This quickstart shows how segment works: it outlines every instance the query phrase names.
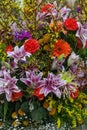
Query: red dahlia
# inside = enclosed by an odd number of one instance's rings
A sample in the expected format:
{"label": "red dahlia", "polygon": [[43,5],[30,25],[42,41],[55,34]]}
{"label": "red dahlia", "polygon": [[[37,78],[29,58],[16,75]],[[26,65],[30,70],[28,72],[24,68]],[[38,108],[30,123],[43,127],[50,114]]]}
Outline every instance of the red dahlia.
{"label": "red dahlia", "polygon": [[23,96],[23,92],[19,91],[21,92],[13,92],[12,94],[11,101],[13,102],[18,100]]}
{"label": "red dahlia", "polygon": [[12,45],[8,45],[5,50],[6,53],[9,52],[13,51],[13,49]]}
{"label": "red dahlia", "polygon": [[68,18],[64,21],[64,25],[67,30],[76,31],[78,29],[78,25],[76,20],[73,18]]}
{"label": "red dahlia", "polygon": [[27,52],[31,53],[35,53],[39,48],[39,44],[37,40],[35,39],[30,39],[24,42],[24,48]]}
{"label": "red dahlia", "polygon": [[41,11],[43,14],[43,12],[47,13],[51,11],[50,10],[54,7],[52,4],[46,4],[42,7]]}

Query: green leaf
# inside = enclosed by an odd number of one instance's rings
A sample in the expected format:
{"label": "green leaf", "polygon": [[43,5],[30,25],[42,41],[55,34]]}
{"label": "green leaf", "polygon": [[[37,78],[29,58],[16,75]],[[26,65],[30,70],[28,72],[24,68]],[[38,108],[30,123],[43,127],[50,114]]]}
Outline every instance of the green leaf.
{"label": "green leaf", "polygon": [[6,62],[4,62],[4,63],[8,70],[9,68],[10,70],[10,64]]}
{"label": "green leaf", "polygon": [[64,54],[62,54],[58,57],[58,61],[60,61],[64,58]]}
{"label": "green leaf", "polygon": [[83,59],[87,56],[87,49],[85,48],[83,48],[79,50],[78,53]]}
{"label": "green leaf", "polygon": [[21,105],[21,109],[26,113],[30,112],[29,111],[29,102],[27,101],[25,102]]}
{"label": "green leaf", "polygon": [[31,116],[33,120],[38,121],[39,121],[45,118],[47,114],[45,109],[43,107],[39,107],[41,108],[36,109],[31,112]]}
{"label": "green leaf", "polygon": [[4,106],[4,120],[5,120],[8,109],[8,103],[9,102],[5,101]]}

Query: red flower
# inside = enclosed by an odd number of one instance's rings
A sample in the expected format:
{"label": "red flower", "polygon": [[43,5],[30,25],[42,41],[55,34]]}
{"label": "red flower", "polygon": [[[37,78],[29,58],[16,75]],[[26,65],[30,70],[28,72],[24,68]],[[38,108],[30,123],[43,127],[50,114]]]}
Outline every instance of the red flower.
{"label": "red flower", "polygon": [[58,40],[58,41],[54,43],[54,45],[53,56],[58,57],[63,54],[64,54],[64,57],[66,57],[70,54],[71,50],[70,45],[66,42],[61,39]]}
{"label": "red flower", "polygon": [[77,31],[76,30],[78,29],[78,25],[76,20],[73,18],[68,18],[64,21],[64,25],[67,30]]}
{"label": "red flower", "polygon": [[24,92],[13,92],[12,94],[11,101],[13,102],[17,100],[22,97],[23,93]]}
{"label": "red flower", "polygon": [[6,54],[8,52],[11,52],[13,49],[12,45],[8,45],[5,50]]}
{"label": "red flower", "polygon": [[51,11],[50,10],[54,7],[52,4],[45,4],[41,9],[42,14],[43,12],[47,13]]}
{"label": "red flower", "polygon": [[78,88],[75,92],[71,92],[71,97],[74,99],[78,97],[78,91],[79,93]]}
{"label": "red flower", "polygon": [[[80,49],[84,46],[83,45],[80,39],[78,37],[77,40],[77,48]],[[87,42],[86,40],[86,44],[85,48],[87,48]]]}
{"label": "red flower", "polygon": [[40,94],[41,87],[39,87],[34,90],[34,94],[33,95],[37,97],[39,100],[43,100],[44,98],[44,94]]}
{"label": "red flower", "polygon": [[27,52],[31,53],[35,53],[39,48],[39,44],[37,40],[35,39],[30,39],[24,42],[24,48]]}

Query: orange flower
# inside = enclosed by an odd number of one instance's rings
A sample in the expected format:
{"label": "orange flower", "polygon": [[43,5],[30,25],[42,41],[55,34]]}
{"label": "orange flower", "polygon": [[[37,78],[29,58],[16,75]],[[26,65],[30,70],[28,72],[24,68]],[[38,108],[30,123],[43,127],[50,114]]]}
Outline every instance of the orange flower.
{"label": "orange flower", "polygon": [[54,108],[56,107],[52,108],[51,112],[50,110],[49,113],[52,117],[56,112],[56,108]]}
{"label": "orange flower", "polygon": [[14,119],[18,117],[18,114],[15,112],[12,113],[12,118]]}
{"label": "orange flower", "polygon": [[48,108],[49,107],[49,103],[48,102],[44,102],[43,105],[44,108]]}
{"label": "orange flower", "polygon": [[58,41],[54,43],[54,45],[53,56],[58,57],[63,54],[64,54],[64,57],[66,57],[70,54],[71,50],[71,48],[69,44],[61,39],[58,40]]}
{"label": "orange flower", "polygon": [[26,114],[22,111],[21,107],[18,111],[18,113],[20,116],[24,116]]}
{"label": "orange flower", "polygon": [[49,26],[52,30],[58,32],[58,31],[62,31],[63,27],[63,25],[61,21],[59,19],[57,22],[51,21],[50,25]]}
{"label": "orange flower", "polygon": [[71,92],[71,97],[74,99],[78,97],[78,92],[79,94],[78,88],[75,92]]}

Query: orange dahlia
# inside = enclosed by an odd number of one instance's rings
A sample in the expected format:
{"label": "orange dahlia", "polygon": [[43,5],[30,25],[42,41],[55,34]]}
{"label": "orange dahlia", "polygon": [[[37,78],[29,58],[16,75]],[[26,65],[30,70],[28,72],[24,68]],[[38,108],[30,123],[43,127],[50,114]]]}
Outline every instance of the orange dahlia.
{"label": "orange dahlia", "polygon": [[58,57],[63,54],[64,54],[64,57],[66,57],[70,54],[71,50],[71,48],[69,44],[65,41],[61,39],[58,40],[58,41],[54,43],[54,45],[53,56]]}

